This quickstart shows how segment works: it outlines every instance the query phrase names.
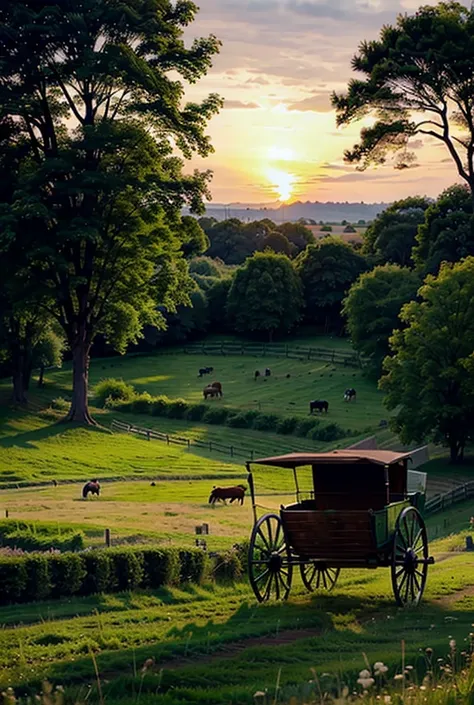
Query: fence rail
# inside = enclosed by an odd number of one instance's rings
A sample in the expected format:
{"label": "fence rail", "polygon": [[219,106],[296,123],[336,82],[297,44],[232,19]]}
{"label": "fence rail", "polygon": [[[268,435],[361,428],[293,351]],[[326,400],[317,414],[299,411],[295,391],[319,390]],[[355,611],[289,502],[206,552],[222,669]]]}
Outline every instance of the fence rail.
{"label": "fence rail", "polygon": [[[180,349],[184,354],[219,355],[248,355],[256,357],[285,357],[289,359],[306,360],[317,360],[330,363],[359,368],[363,367],[364,361],[358,354],[351,352],[338,351],[333,349],[316,347],[290,346],[282,344],[262,343],[263,344],[227,342],[223,341],[218,343],[212,343],[192,344],[184,346]],[[176,348],[170,348],[159,351],[163,355],[176,353]]]}
{"label": "fence rail", "polygon": [[[185,447],[189,450],[192,448],[204,449],[210,452],[215,452],[248,460],[254,460],[254,458],[261,456],[261,452],[257,452],[252,449],[236,445],[226,445],[214,440],[205,441],[200,439],[193,439],[144,428],[114,419],[111,423],[111,427],[112,431],[135,434],[148,440],[159,440],[168,444],[166,445],[177,445]],[[299,452],[292,448],[288,448],[283,452]],[[308,449],[307,445],[303,450]],[[275,453],[280,452],[275,449]]]}
{"label": "fence rail", "polygon": [[430,515],[443,510],[452,505],[474,496],[474,481],[470,481],[454,488],[446,493],[441,495],[437,495],[426,502],[425,509],[425,514]]}

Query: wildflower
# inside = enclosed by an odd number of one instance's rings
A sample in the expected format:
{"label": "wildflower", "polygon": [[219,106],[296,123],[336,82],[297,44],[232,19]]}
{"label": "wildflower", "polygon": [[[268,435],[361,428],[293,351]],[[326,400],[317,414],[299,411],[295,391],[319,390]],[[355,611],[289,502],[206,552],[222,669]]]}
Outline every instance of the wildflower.
{"label": "wildflower", "polygon": [[374,678],[370,677],[366,678],[360,678],[356,681],[365,689],[367,689],[375,683],[375,682]]}
{"label": "wildflower", "polygon": [[405,667],[406,671],[409,671],[413,670],[413,666],[412,665],[408,665]]}
{"label": "wildflower", "polygon": [[382,674],[387,672],[388,671],[388,667],[382,662],[376,662],[374,665],[374,671],[376,675],[382,675]]}
{"label": "wildflower", "polygon": [[396,674],[393,679],[397,681],[404,680],[404,674]]}
{"label": "wildflower", "polygon": [[455,639],[451,639],[449,642],[449,646],[451,650],[454,650],[456,647],[456,641]]}
{"label": "wildflower", "polygon": [[153,658],[150,658],[146,659],[141,670],[142,673],[145,673],[149,668],[153,667],[155,663],[155,659]]}
{"label": "wildflower", "polygon": [[429,656],[431,656],[433,653],[433,649],[429,647],[425,649],[426,654]]}
{"label": "wildflower", "polygon": [[366,679],[371,677],[371,674],[369,670],[365,669],[359,672],[359,677],[363,679]]}
{"label": "wildflower", "polygon": [[389,695],[384,695],[384,702],[386,705],[390,705],[391,701],[391,696]]}

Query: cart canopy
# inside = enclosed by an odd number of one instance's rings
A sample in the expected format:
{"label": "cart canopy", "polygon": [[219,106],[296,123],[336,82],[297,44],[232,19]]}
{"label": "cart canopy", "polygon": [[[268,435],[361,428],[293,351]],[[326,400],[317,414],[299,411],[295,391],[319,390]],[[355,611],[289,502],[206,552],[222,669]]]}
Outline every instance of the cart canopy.
{"label": "cart canopy", "polygon": [[384,450],[368,450],[344,449],[321,453],[294,453],[254,460],[249,464],[256,464],[293,469],[301,466],[323,464],[332,464],[336,465],[356,463],[380,465],[384,467],[399,463],[403,460],[411,458],[411,453],[402,453]]}

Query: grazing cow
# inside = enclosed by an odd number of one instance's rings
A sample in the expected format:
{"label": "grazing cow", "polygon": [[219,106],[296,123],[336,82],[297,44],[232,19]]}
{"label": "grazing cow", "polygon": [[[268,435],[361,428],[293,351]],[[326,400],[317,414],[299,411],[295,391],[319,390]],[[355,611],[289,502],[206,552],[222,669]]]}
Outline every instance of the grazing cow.
{"label": "grazing cow", "polygon": [[243,505],[246,487],[242,485],[237,486],[224,488],[220,487],[214,487],[210,495],[209,500],[209,504],[215,504],[217,500],[222,501],[226,504],[226,500],[230,498],[230,503],[232,503],[236,500],[242,505]]}
{"label": "grazing cow", "polygon": [[315,409],[319,412],[323,412],[323,411],[327,414],[329,405],[327,401],[323,400],[315,400],[310,402],[310,413],[311,415]]}
{"label": "grazing cow", "polygon": [[100,494],[100,486],[99,481],[95,479],[86,483],[83,488],[82,493],[82,497],[86,500],[89,493],[99,496]]}
{"label": "grazing cow", "polygon": [[260,371],[258,370],[256,370],[254,374],[254,380],[256,381],[258,377],[262,376],[260,375]]}
{"label": "grazing cow", "polygon": [[344,401],[349,402],[353,399],[356,401],[356,390],[353,388],[349,388],[345,390],[344,395]]}
{"label": "grazing cow", "polygon": [[265,371],[265,377],[269,377],[271,376],[271,372],[270,368],[266,368]]}
{"label": "grazing cow", "polygon": [[222,384],[219,382],[214,382],[204,388],[203,393],[204,399],[207,399],[208,396],[213,397],[217,396],[222,397],[223,395],[222,388]]}
{"label": "grazing cow", "polygon": [[205,374],[209,374],[213,372],[215,368],[211,367],[203,367],[205,368],[200,368],[199,371],[198,376],[201,377],[205,375]]}

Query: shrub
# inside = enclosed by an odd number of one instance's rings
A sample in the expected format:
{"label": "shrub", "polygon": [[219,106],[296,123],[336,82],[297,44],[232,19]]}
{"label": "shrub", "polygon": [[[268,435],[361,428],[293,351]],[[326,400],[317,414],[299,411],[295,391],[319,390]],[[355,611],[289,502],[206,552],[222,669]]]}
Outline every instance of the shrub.
{"label": "shrub", "polygon": [[71,531],[61,534],[34,533],[29,529],[24,529],[14,530],[0,536],[0,544],[14,548],[19,548],[25,551],[47,551],[51,549],[55,549],[61,551],[77,551],[83,549],[85,537],[82,531],[73,532]]}
{"label": "shrub", "polygon": [[203,417],[203,422],[210,424],[225,424],[227,418],[231,415],[231,411],[225,407],[208,407]]}
{"label": "shrub", "polygon": [[261,414],[254,419],[252,426],[255,430],[266,431],[275,431],[280,419],[277,415],[273,414]]}
{"label": "shrub", "polygon": [[162,396],[155,397],[153,401],[152,409],[151,413],[155,416],[167,416],[167,408],[170,401],[165,395],[160,395]]}
{"label": "shrub", "polygon": [[131,401],[131,411],[136,413],[140,413],[151,414],[154,406],[154,400],[152,396],[147,392],[143,392],[139,394],[136,394]]}
{"label": "shrub", "polygon": [[329,442],[338,440],[343,438],[347,435],[343,428],[336,423],[332,423],[324,426],[319,430],[318,440]]}
{"label": "shrub", "polygon": [[247,539],[243,541],[233,545],[233,549],[237,554],[239,558],[242,568],[243,573],[247,574],[248,570],[248,558],[250,543]]}
{"label": "shrub", "polygon": [[276,428],[277,433],[287,435],[293,434],[298,423],[298,417],[286,417],[281,419],[277,425],[277,430]]}
{"label": "shrub", "polygon": [[165,585],[169,585],[178,584],[180,580],[180,555],[178,549],[145,549],[143,550],[144,566],[144,584],[146,587],[155,588]]}
{"label": "shrub", "polygon": [[309,432],[319,425],[319,421],[311,418],[299,420],[297,424],[294,432],[297,436],[302,437],[307,437]]}
{"label": "shrub", "polygon": [[27,557],[29,558],[25,563],[27,574],[27,582],[22,597],[26,601],[35,601],[47,599],[51,594],[52,587],[50,571],[50,564],[47,554],[42,555],[36,554]]}
{"label": "shrub", "polygon": [[240,578],[243,572],[243,568],[240,556],[236,550],[232,549],[217,555],[215,561],[215,566],[213,572],[215,578],[224,581],[234,581]]}
{"label": "shrub", "polygon": [[15,556],[0,559],[0,600],[1,604],[7,604],[21,599],[28,582],[28,576],[26,568],[26,562],[24,558]]}
{"label": "shrub", "polygon": [[186,415],[186,419],[193,421],[200,421],[204,416],[204,415],[208,409],[207,405],[202,403],[200,404],[195,404],[189,405]]}
{"label": "shrub", "polygon": [[52,595],[55,597],[67,596],[75,594],[79,592],[82,586],[86,573],[81,555],[72,553],[66,553],[62,554],[52,554],[49,560],[50,572],[52,587]]}
{"label": "shrub", "polygon": [[135,393],[133,386],[126,383],[121,379],[108,378],[100,381],[94,388],[94,392],[96,400],[99,406],[104,407],[108,399],[115,401],[131,401]]}
{"label": "shrub", "polygon": [[80,592],[84,595],[106,592],[113,587],[113,564],[108,551],[104,550],[95,550],[83,553],[82,557],[86,575]]}
{"label": "shrub", "polygon": [[176,419],[182,419],[184,418],[188,408],[187,402],[183,399],[178,399],[176,400],[169,400],[167,404],[166,414],[169,418]]}
{"label": "shrub", "polygon": [[113,588],[120,591],[127,590],[132,590],[140,586],[143,580],[144,574],[144,560],[142,551],[135,551],[131,549],[114,549],[107,551],[113,566]]}
{"label": "shrub", "polygon": [[58,398],[54,398],[51,402],[51,408],[55,410],[66,412],[70,409],[71,401],[66,399],[62,397],[56,397]]}
{"label": "shrub", "polygon": [[249,421],[244,413],[238,413],[229,416],[226,421],[227,425],[232,428],[249,428]]}
{"label": "shrub", "polygon": [[197,549],[182,549],[179,551],[180,569],[180,582],[189,582],[200,583],[202,580],[206,569],[207,557],[204,551]]}

